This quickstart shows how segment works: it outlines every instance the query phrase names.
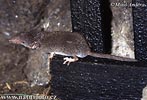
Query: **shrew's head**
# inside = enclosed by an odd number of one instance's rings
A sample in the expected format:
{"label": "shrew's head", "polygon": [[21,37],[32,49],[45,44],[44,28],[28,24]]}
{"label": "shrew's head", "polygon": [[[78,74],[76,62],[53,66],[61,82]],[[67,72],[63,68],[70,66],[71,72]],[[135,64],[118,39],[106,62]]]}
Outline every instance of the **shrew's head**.
{"label": "shrew's head", "polygon": [[10,44],[11,43],[22,45],[28,48],[32,49],[36,49],[40,46],[39,43],[40,35],[35,33],[30,33],[32,32],[28,33],[23,33],[17,36],[16,36],[9,40]]}

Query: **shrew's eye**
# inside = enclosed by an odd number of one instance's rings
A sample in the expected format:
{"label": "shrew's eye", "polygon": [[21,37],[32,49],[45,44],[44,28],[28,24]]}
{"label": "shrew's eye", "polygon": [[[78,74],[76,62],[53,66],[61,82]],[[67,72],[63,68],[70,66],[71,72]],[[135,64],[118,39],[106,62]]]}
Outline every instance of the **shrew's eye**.
{"label": "shrew's eye", "polygon": [[25,44],[25,41],[22,41],[22,44]]}

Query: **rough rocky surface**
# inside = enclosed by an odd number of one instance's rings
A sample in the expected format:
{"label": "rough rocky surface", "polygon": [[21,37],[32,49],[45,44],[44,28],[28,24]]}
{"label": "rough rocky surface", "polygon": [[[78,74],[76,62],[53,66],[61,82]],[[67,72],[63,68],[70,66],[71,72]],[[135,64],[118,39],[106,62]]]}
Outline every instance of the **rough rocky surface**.
{"label": "rough rocky surface", "polygon": [[130,58],[134,58],[135,57],[134,50],[134,35],[133,30],[132,11],[132,7],[128,5],[133,2],[130,0],[110,0],[110,5],[112,12],[113,17],[112,18],[112,54],[114,55],[126,57]]}
{"label": "rough rocky surface", "polygon": [[[0,62],[0,93],[14,93],[35,94],[44,94],[44,95],[48,94],[49,86],[37,86],[35,85],[41,83],[37,82],[39,83],[34,83],[35,86],[31,87],[29,86],[31,86],[29,82],[35,82],[34,78],[38,79],[40,74],[45,75],[44,79],[47,78],[46,74],[46,66],[44,69],[40,70],[42,67],[38,65],[43,65],[47,62],[40,63],[36,60],[40,57],[40,61],[46,57],[46,56],[35,55],[34,51],[30,51],[30,50],[22,46],[8,43],[8,39],[9,39],[17,34],[19,34],[23,32],[27,32],[31,30],[40,30],[43,28],[46,30],[52,31],[63,30],[67,31],[71,31],[70,10],[70,5],[69,0],[36,0],[38,1],[30,0],[1,0],[0,3],[0,55],[1,53]],[[50,24],[46,26],[46,23]],[[47,80],[50,80],[50,76],[49,79]],[[44,82],[46,82],[45,79]],[[45,26],[47,27],[42,27]],[[36,69],[35,67],[36,64]]]}

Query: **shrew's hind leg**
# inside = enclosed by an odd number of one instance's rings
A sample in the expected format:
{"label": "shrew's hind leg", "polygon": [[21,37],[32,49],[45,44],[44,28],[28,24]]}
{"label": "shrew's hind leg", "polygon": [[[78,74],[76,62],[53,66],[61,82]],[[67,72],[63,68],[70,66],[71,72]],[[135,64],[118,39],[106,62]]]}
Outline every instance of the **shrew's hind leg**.
{"label": "shrew's hind leg", "polygon": [[68,66],[71,62],[73,62],[78,61],[78,57],[74,56],[72,57],[74,58],[69,57],[65,57],[64,60],[63,64],[66,64],[66,62]]}

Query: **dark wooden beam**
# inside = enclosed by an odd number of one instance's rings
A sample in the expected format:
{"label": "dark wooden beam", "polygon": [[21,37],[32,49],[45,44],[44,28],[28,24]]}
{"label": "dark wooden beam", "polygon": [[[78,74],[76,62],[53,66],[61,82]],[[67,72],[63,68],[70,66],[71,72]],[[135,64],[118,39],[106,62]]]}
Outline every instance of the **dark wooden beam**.
{"label": "dark wooden beam", "polygon": [[92,57],[88,56],[90,57],[86,57],[86,58],[74,63],[71,63],[69,66],[61,64],[64,62],[61,60],[53,60],[52,64],[51,65],[51,73],[52,77],[51,82],[51,93],[55,95],[62,100],[139,100],[142,96],[142,91],[145,86],[146,86],[147,82],[147,63],[139,62],[135,63],[129,62],[122,62],[105,59],[96,58]]}
{"label": "dark wooden beam", "polygon": [[134,35],[135,39],[134,37],[135,41],[135,53],[136,59],[143,61],[147,60],[147,1],[145,0],[133,0],[133,4],[137,4],[133,6],[133,21],[134,33],[135,37]]}
{"label": "dark wooden beam", "polygon": [[70,0],[71,2],[71,9],[72,21],[73,31],[76,32],[80,32],[85,36],[86,40],[90,43],[92,51],[104,53],[104,35],[102,33],[102,28],[101,19],[102,21],[101,12],[101,7],[100,9],[101,5],[100,0]]}

